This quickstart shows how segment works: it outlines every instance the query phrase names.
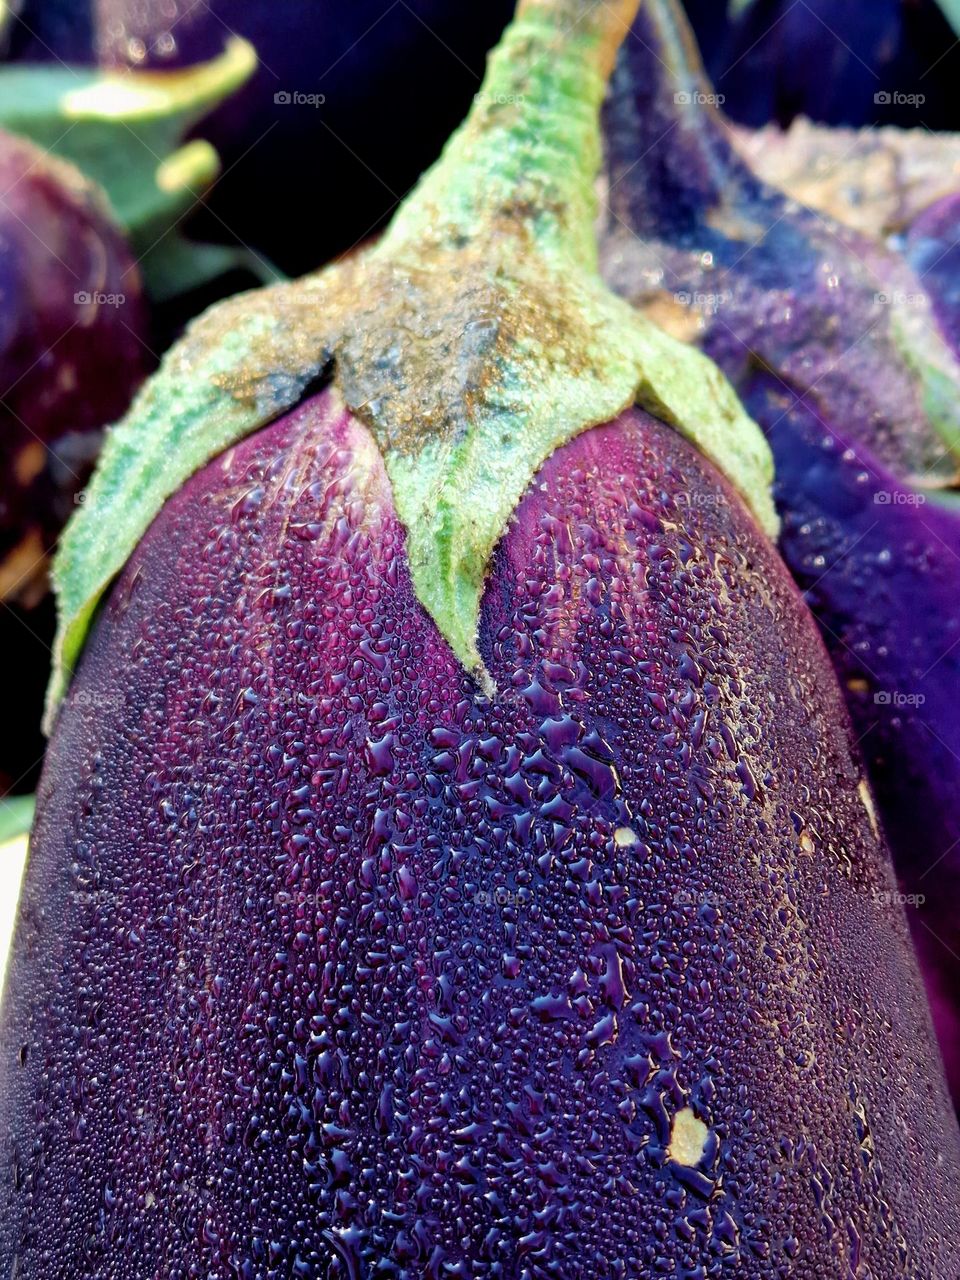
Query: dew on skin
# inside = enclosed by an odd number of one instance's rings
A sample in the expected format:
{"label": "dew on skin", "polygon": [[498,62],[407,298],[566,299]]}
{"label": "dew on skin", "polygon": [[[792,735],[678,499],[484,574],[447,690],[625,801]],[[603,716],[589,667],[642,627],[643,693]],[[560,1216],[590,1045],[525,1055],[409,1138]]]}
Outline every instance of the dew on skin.
{"label": "dew on skin", "polygon": [[[326,411],[323,397],[238,446],[170,501],[127,572],[143,574],[126,612],[98,625],[80,677],[86,687],[126,693],[109,714],[72,704],[57,735],[61,773],[43,803],[26,898],[8,1043],[25,1048],[4,1126],[18,1163],[13,1198],[21,1277],[102,1275],[113,1280],[320,1277],[642,1280],[654,1275],[821,1280],[853,1238],[875,1274],[910,1274],[919,1224],[951,1238],[926,1197],[891,1207],[881,1170],[895,1108],[918,1136],[938,1128],[928,1104],[911,1110],[925,1027],[874,927],[867,887],[880,880],[866,812],[816,638],[747,517],[731,502],[684,508],[682,521],[656,516],[693,482],[720,483],[686,443],[640,414],[577,439],[546,467],[496,554],[481,617],[480,649],[502,695],[480,694],[414,601],[388,488],[360,426]],[[846,857],[825,836],[819,860],[795,857],[805,830],[828,831],[827,813],[845,835]],[[869,1095],[871,1160],[847,1081],[856,1075]],[[753,589],[754,564],[765,556],[771,585]]]}

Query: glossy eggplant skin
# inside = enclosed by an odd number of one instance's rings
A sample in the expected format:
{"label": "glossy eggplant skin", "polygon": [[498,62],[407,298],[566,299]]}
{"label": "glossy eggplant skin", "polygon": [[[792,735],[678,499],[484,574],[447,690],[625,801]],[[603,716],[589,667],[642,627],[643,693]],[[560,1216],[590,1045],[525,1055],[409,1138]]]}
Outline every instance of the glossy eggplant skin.
{"label": "glossy eggplant skin", "polygon": [[778,507],[784,515],[780,547],[825,637],[851,713],[860,751],[871,764],[871,775],[898,870],[954,1099],[960,1096],[960,932],[955,904],[960,900],[960,813],[954,801],[960,757],[960,719],[956,712],[960,675],[960,513],[942,508],[919,490],[903,484],[860,444],[855,447],[827,427],[803,400],[794,401],[775,378],[760,372],[743,388],[746,407],[768,424],[776,464]]}
{"label": "glossy eggplant skin", "polygon": [[836,685],[816,630],[780,562],[726,483],[679,435],[638,410],[575,438],[547,461],[497,548],[481,608],[480,647],[498,694],[482,696],[414,598],[383,464],[368,432],[327,390],[206,466],[164,507],[106,602],[56,727],[44,777],[2,1023],[4,1167],[0,1267],[24,1280],[99,1277],[583,1277],[705,1276],[722,1265],[738,1276],[819,1280],[855,1269],[885,1278],[952,1276],[960,1262],[960,1147],[908,934]]}
{"label": "glossy eggplant skin", "polygon": [[33,598],[46,554],[73,508],[95,459],[102,429],[125,411],[147,368],[146,321],[137,266],[101,195],[73,167],[52,159],[43,150],[13,135],[0,132],[0,186],[4,193],[0,216],[0,290],[4,302],[0,322],[0,599]]}
{"label": "glossy eggplant skin", "polygon": [[782,554],[812,607],[841,683],[875,790],[925,972],[954,1101],[960,1106],[960,926],[951,905],[960,875],[960,828],[956,800],[960,779],[960,724],[956,712],[960,678],[960,510],[940,505],[931,483],[950,453],[929,425],[913,369],[891,340],[890,305],[877,299],[907,298],[927,287],[891,250],[794,203],[756,178],[734,150],[714,109],[676,105],[674,84],[658,58],[669,5],[642,10],[609,119],[613,217],[603,253],[605,276],[625,297],[642,306],[658,291],[687,316],[688,335],[720,365],[765,433],[774,453]]}

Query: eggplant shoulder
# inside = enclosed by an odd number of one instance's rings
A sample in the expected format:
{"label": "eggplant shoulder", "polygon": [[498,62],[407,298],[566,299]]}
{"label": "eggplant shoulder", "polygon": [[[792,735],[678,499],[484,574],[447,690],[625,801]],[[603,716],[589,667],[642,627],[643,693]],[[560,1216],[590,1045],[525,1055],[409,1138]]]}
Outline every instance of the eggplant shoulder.
{"label": "eggplant shoulder", "polygon": [[347,1276],[633,1277],[714,1274],[818,1280],[850,1269],[885,1277],[952,1276],[958,1263],[958,1141],[907,931],[835,682],[813,624],[773,550],[726,481],[678,434],[638,409],[578,436],[548,458],[496,548],[481,606],[479,646],[498,693],[484,695],[415,598],[390,489],[373,437],[328,390],[208,463],[162,509],[105,603],[58,721],[45,772],[3,1021],[3,1131],[12,1159],[4,1179],[0,1268],[28,1277]]}

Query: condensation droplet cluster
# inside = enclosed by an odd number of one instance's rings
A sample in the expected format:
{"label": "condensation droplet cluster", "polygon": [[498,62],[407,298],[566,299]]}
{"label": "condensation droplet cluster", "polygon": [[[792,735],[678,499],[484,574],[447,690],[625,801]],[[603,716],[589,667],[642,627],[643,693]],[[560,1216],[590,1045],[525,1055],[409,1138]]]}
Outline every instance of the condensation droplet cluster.
{"label": "condensation droplet cluster", "polygon": [[27,1278],[314,1280],[629,1280],[943,1276],[957,1246],[947,1104],[933,1074],[929,1027],[900,914],[876,905],[890,875],[860,798],[846,724],[816,636],[777,560],[721,480],[680,437],[637,411],[574,440],[546,463],[496,553],[482,607],[479,643],[498,695],[483,697],[415,600],[384,470],[366,430],[323,394],[205,468],[165,507],[130,563],[101,615],[51,746],[3,1024],[4,1151],[0,1271]]}

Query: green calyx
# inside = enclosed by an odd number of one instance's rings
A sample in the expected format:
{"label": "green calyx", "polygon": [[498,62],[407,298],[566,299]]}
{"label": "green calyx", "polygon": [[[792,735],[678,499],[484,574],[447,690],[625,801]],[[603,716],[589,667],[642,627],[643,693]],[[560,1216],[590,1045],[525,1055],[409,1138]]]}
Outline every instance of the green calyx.
{"label": "green calyx", "polygon": [[35,796],[12,796],[0,799],[0,859],[4,856],[2,846],[29,833],[32,825],[35,809]]}
{"label": "green calyx", "polygon": [[939,488],[948,480],[953,484],[960,455],[960,377],[955,359],[941,335],[931,302],[920,294],[910,297],[909,305],[893,305],[891,317],[891,330],[894,343],[920,390],[924,417],[936,433],[930,443],[935,447],[943,444],[937,455],[925,458],[921,472],[912,478],[920,487]]}
{"label": "green calyx", "polygon": [[[28,138],[55,155],[70,161],[106,192],[115,215],[140,259],[149,291],[158,300],[200,284],[237,265],[249,266],[249,254],[227,246],[193,245],[177,233],[177,225],[219,177],[220,160],[212,145],[202,140],[181,142],[189,129],[250,78],[258,62],[251,44],[234,36],[216,59],[184,69],[156,71],[102,70],[56,64],[13,64],[0,68],[0,127]],[[276,278],[269,264],[264,264],[259,278]]]}
{"label": "green calyx", "polygon": [[938,0],[940,8],[958,36],[960,36],[960,0]]}
{"label": "green calyx", "polygon": [[599,110],[617,44],[629,27],[637,0],[526,0],[491,62],[473,111],[377,245],[316,275],[230,300],[197,321],[108,440],[96,476],[63,537],[54,575],[62,613],[48,723],[78,658],[97,603],[162,504],[193,472],[233,442],[295,405],[309,383],[328,368],[347,407],[367,423],[383,452],[418,597],[467,669],[488,684],[476,646],[479,605],[489,558],[512,513],[540,466],[559,445],[637,403],[690,438],[729,477],[766,531],[777,531],[769,485],[774,471],[768,446],[713,363],[667,335],[607,290],[596,273],[593,182],[600,162]]}

